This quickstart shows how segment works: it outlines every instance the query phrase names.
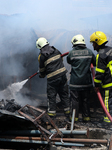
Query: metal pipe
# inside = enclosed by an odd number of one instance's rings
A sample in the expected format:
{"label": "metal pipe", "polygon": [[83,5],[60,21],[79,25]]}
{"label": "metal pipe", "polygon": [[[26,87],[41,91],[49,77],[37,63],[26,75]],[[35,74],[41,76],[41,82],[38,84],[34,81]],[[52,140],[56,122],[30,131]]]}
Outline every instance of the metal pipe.
{"label": "metal pipe", "polygon": [[[42,141],[28,140],[24,140],[12,139],[0,138],[0,141],[4,142],[2,141],[7,142],[14,142],[25,143],[38,144],[50,144],[46,141]],[[80,147],[78,146],[82,147],[85,145],[83,144],[75,143],[71,143],[65,142],[67,143],[63,142],[64,143],[60,142],[51,142],[51,144],[57,145],[70,146],[76,146]]]}
{"label": "metal pipe", "polygon": [[109,146],[109,150],[112,150],[112,136],[111,134]]}
{"label": "metal pipe", "polygon": [[[54,142],[59,142],[63,140],[63,142],[69,142],[84,143],[88,143],[88,144],[92,143],[107,144],[108,142],[108,140],[100,139],[84,139],[70,138],[54,138],[50,140]],[[22,137],[18,136],[14,137],[10,136],[11,137],[4,136],[0,136],[0,139],[5,139],[3,138],[13,140],[13,139],[18,140],[28,140],[33,141],[31,140],[42,141],[46,141],[46,139],[45,138],[37,137]]]}
{"label": "metal pipe", "polygon": [[73,130],[75,117],[75,109],[73,109],[72,119],[71,128],[71,133]]}
{"label": "metal pipe", "polygon": [[[0,131],[0,135],[35,135],[40,134],[42,133],[38,130],[11,130],[9,131]],[[71,130],[73,131],[69,130],[65,130],[59,129],[63,134],[68,134],[83,135],[88,135],[89,130]],[[56,133],[56,130],[51,130],[48,132],[55,133]]]}
{"label": "metal pipe", "polygon": [[83,147],[84,145],[85,144],[73,143],[67,143],[63,142],[65,143],[59,142],[53,142],[54,146],[55,145],[68,146],[78,146]]}

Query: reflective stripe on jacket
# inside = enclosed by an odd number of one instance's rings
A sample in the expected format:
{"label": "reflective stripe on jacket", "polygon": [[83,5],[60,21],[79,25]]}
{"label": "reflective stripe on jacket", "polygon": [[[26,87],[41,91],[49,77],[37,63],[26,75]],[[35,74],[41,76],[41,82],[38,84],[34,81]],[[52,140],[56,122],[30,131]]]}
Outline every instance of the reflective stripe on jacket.
{"label": "reflective stripe on jacket", "polygon": [[64,75],[67,71],[65,67],[64,66],[63,61],[61,57],[61,54],[55,47],[47,45],[48,46],[43,47],[40,52],[39,59],[39,70],[41,75],[43,76],[47,75],[47,79],[49,80],[60,77],[60,76]]}
{"label": "reflective stripe on jacket", "polygon": [[69,85],[71,90],[81,90],[92,87],[92,85],[93,87],[91,74],[90,67],[90,66],[92,62],[95,67],[96,61],[95,56],[92,51],[85,46],[83,45],[78,45],[80,46],[73,47],[73,48],[69,53],[67,57],[67,61],[70,65],[71,63],[71,72],[70,83]]}
{"label": "reflective stripe on jacket", "polygon": [[107,89],[108,89],[112,88],[112,47],[104,46],[106,47],[104,47],[101,49],[100,50],[96,57],[96,73],[94,81],[95,82],[95,86],[97,87],[101,85],[102,85],[102,88]]}

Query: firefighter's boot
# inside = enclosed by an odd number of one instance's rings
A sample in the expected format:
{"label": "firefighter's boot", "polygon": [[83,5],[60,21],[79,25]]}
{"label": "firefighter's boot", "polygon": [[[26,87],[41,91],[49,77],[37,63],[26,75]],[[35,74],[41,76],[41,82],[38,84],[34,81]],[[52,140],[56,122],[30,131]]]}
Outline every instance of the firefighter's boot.
{"label": "firefighter's boot", "polygon": [[65,114],[66,118],[65,121],[69,123],[71,123],[72,119],[72,117],[70,113],[69,114]]}
{"label": "firefighter's boot", "polygon": [[48,116],[52,119],[51,122],[48,118],[46,121],[47,126],[49,123],[50,125],[52,120],[55,124],[56,122],[56,116]]}

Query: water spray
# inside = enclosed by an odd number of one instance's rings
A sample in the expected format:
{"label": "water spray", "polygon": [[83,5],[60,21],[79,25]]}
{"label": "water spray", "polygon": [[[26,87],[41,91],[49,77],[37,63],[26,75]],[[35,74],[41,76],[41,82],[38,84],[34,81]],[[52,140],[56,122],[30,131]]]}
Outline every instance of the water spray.
{"label": "water spray", "polygon": [[[13,85],[8,86],[8,88],[0,93],[4,95],[6,92],[6,91],[10,91],[12,93],[16,93],[20,91],[21,88],[22,90],[22,88],[27,81],[32,78],[38,74],[39,74],[39,71],[36,72],[36,73],[32,75],[27,79],[26,79],[23,81],[16,83],[11,84]],[[98,98],[104,111],[108,117],[111,122],[112,122],[112,118],[110,114],[107,110],[104,104],[101,94],[99,90],[97,90],[97,92]],[[95,72],[93,64],[91,64],[91,68],[90,66],[93,78],[93,82],[95,77]],[[63,54],[60,56],[63,57],[69,54],[69,52],[67,52]]]}
{"label": "water spray", "polygon": [[[20,91],[21,88],[22,90],[22,88],[27,81],[32,78],[38,74],[39,74],[39,71],[36,72],[36,73],[32,75],[27,79],[23,81],[16,83],[11,84],[13,85],[8,86],[6,90],[2,91],[1,92],[2,96],[3,95],[7,92],[5,91],[10,91],[12,93],[16,93]],[[105,113],[108,117],[111,122],[112,122],[112,118],[110,114],[107,110],[107,109],[104,104],[101,94],[99,90],[97,90],[97,92],[98,98]],[[95,77],[95,72],[93,64],[91,64],[91,68],[90,66],[93,78],[93,82]],[[63,57],[69,54],[69,52],[67,52],[63,54],[60,56]]]}
{"label": "water spray", "polygon": [[[27,81],[28,83],[28,80],[32,78],[38,74],[39,74],[39,70],[34,74],[32,75],[28,78],[20,82],[14,83],[13,83],[10,85],[4,90],[0,92],[0,94],[6,97],[7,94],[9,96],[9,100],[11,98],[14,98],[17,92],[19,92],[23,87],[26,83]],[[62,54],[61,57],[68,55],[69,52]]]}

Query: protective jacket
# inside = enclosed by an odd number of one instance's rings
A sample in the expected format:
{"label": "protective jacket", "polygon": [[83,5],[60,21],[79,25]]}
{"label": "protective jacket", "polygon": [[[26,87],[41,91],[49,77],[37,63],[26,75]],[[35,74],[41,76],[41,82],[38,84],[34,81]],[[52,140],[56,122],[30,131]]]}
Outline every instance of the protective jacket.
{"label": "protective jacket", "polygon": [[91,50],[89,49],[84,45],[78,45],[74,47],[72,47],[74,48],[70,51],[68,56],[67,57],[67,61],[70,65],[71,63],[71,74],[70,83],[69,85],[71,90],[82,90],[87,89],[93,86],[91,74],[90,69],[91,62],[95,66],[96,61],[95,56]]}
{"label": "protective jacket", "polygon": [[112,47],[104,46],[99,50],[99,52],[96,57],[96,72],[94,82],[95,82],[95,86],[97,87],[102,86],[102,88],[107,89],[112,89]]}
{"label": "protective jacket", "polygon": [[67,71],[65,67],[64,66],[63,61],[61,57],[61,54],[55,47],[47,45],[41,49],[40,54],[38,58],[39,62],[39,66],[40,70],[39,69],[40,75],[41,77],[45,77],[47,74],[47,90],[48,106],[48,110],[47,112],[50,117],[55,117],[56,115],[56,98],[57,94],[58,94],[61,100],[65,115],[70,117],[70,102],[68,92],[68,88],[66,74]]}
{"label": "protective jacket", "polygon": [[41,76],[44,77],[47,75],[47,80],[52,80],[57,78],[65,74],[66,74],[67,71],[65,67],[64,66],[63,61],[61,57],[61,54],[55,47],[47,45],[48,46],[43,47],[40,52],[40,54],[38,58],[39,62],[39,71]]}

